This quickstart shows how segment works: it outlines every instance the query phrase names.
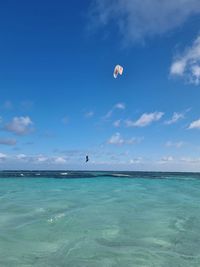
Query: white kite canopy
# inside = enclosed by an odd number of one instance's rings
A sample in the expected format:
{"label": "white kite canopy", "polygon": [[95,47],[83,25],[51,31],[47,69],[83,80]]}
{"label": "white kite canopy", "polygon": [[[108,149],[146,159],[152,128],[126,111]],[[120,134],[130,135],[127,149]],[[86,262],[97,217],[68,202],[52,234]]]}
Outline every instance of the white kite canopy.
{"label": "white kite canopy", "polygon": [[114,78],[117,78],[118,74],[122,75],[123,71],[123,67],[119,65],[116,65],[114,69],[114,73],[113,74]]}

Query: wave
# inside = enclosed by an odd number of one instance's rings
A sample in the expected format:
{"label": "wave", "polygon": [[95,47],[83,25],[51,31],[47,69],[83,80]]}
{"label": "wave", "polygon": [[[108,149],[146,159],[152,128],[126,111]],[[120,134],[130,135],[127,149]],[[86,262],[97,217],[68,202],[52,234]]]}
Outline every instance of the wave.
{"label": "wave", "polygon": [[121,172],[123,171],[118,172],[110,171],[97,171],[99,172],[93,171],[44,171],[40,170],[36,171],[28,171],[19,170],[15,171],[0,171],[0,178],[36,178],[40,179],[43,178],[66,179],[70,179],[95,178],[113,178],[136,179],[140,178],[147,179],[178,179],[183,180],[200,179],[200,173],[194,173],[162,172],[140,172],[134,171],[136,172],[129,171]]}

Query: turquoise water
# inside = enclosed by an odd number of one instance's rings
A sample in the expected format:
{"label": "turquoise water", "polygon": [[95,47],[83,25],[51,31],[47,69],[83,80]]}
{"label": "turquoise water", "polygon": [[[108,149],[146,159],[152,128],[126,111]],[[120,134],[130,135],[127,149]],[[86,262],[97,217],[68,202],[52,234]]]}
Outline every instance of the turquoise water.
{"label": "turquoise water", "polygon": [[119,178],[99,177],[88,179],[13,178],[0,180],[0,267],[46,266],[93,267],[137,267],[200,267],[200,180],[184,176],[183,180],[175,177],[168,179]]}

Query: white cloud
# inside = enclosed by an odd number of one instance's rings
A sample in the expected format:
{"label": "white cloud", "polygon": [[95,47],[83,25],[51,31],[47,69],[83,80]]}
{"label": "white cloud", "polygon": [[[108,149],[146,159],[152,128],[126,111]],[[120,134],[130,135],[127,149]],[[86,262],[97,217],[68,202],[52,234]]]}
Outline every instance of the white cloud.
{"label": "white cloud", "polygon": [[138,164],[142,162],[142,157],[138,157],[130,160],[130,164]]}
{"label": "white cloud", "polygon": [[118,103],[114,105],[111,110],[107,112],[107,113],[104,117],[105,119],[109,119],[112,115],[114,111],[118,109],[119,110],[124,110],[126,107],[124,103]]}
{"label": "white cloud", "polygon": [[160,120],[164,114],[163,112],[155,112],[153,113],[146,113],[142,114],[142,115],[137,121],[127,120],[125,122],[126,126],[129,127],[144,127],[149,125],[153,122]]}
{"label": "white cloud", "polygon": [[0,153],[0,161],[2,161],[8,158],[8,156],[6,154],[2,153]]}
{"label": "white cloud", "polygon": [[165,145],[167,146],[165,147],[170,147],[181,148],[185,143],[181,141],[177,142],[175,142],[167,141]]}
{"label": "white cloud", "polygon": [[38,163],[42,163],[48,161],[48,157],[42,156],[44,155],[39,155],[36,159]]}
{"label": "white cloud", "polygon": [[124,139],[121,135],[120,133],[114,133],[116,134],[112,135],[108,141],[108,144],[117,145],[133,144],[135,144],[141,142],[143,138],[135,138],[133,137],[129,139]]}
{"label": "white cloud", "polygon": [[90,29],[93,25],[93,27],[102,26],[104,27],[111,23],[117,26],[124,40],[130,43],[138,42],[150,37],[158,36],[176,28],[181,26],[191,16],[200,13],[200,4],[199,0],[170,0],[166,1],[152,0],[142,0],[144,1],[136,0],[117,0],[113,1],[103,0],[93,0],[89,11],[90,17]]}
{"label": "white cloud", "polygon": [[7,145],[12,146],[16,145],[17,141],[15,139],[9,138],[0,138],[0,145]]}
{"label": "white cloud", "polygon": [[65,164],[66,162],[66,160],[62,157],[57,157],[54,159],[54,163],[59,164]]}
{"label": "white cloud", "polygon": [[184,61],[180,59],[179,61],[176,61],[172,64],[171,69],[170,71],[172,75],[176,75],[183,76],[185,69],[186,65],[185,61]]}
{"label": "white cloud", "polygon": [[11,122],[6,124],[5,127],[6,130],[14,133],[18,135],[24,135],[30,132],[31,131],[30,127],[33,123],[29,117],[27,116],[25,117],[14,117]]}
{"label": "white cloud", "polygon": [[170,125],[175,123],[182,119],[184,119],[185,116],[184,113],[180,113],[174,112],[172,118],[169,120],[165,121],[165,124]]}
{"label": "white cloud", "polygon": [[122,120],[116,120],[113,124],[113,126],[117,128],[120,127],[121,121]]}
{"label": "white cloud", "polygon": [[161,159],[161,163],[164,162],[162,163],[166,162],[170,162],[174,160],[175,159],[171,156],[166,156]]}
{"label": "white cloud", "polygon": [[[105,170],[105,168],[111,170],[129,170],[158,171],[200,171],[200,157],[196,157],[196,158],[191,155],[187,155],[186,157],[175,158],[170,155],[165,156],[161,158],[155,158],[152,154],[152,158],[145,155],[145,157],[131,157],[129,152],[124,152],[120,153],[116,151],[115,153],[110,151],[100,150],[96,155],[96,152],[90,154],[91,156],[91,160],[92,168],[98,170]],[[12,169],[16,167],[21,169],[26,168],[33,169],[57,169],[55,170],[62,169],[67,163],[67,168],[76,170],[78,166],[81,167],[80,162],[84,162],[84,157],[73,158],[71,161],[68,157],[62,156],[49,156],[48,158],[42,154],[35,155],[17,154],[18,155],[0,153],[0,161],[4,169]]]}
{"label": "white cloud", "polygon": [[66,163],[66,159],[64,157],[60,156],[55,156],[49,157],[42,154],[34,155],[28,155],[21,153],[23,154],[19,154],[15,156],[14,155],[14,159],[16,159],[20,161],[25,161],[29,163],[30,164],[35,164],[33,165],[42,164],[48,164],[48,165],[52,163],[53,164],[62,164]]}
{"label": "white cloud", "polygon": [[187,82],[197,85],[199,85],[200,83],[200,36],[197,37],[197,38],[192,45],[192,46],[187,49],[186,50],[183,54],[175,59],[171,66],[171,67],[170,71],[171,75],[178,76],[185,78]]}
{"label": "white cloud", "polygon": [[90,112],[86,112],[85,115],[86,118],[90,118],[94,116],[94,112],[92,111],[88,111]]}
{"label": "white cloud", "polygon": [[125,108],[125,104],[123,103],[117,103],[114,107],[115,109],[119,109],[124,110]]}
{"label": "white cloud", "polygon": [[121,136],[120,133],[117,133],[112,136],[111,137],[108,141],[109,144],[121,145],[124,144],[124,140]]}
{"label": "white cloud", "polygon": [[185,157],[182,157],[181,160],[182,161],[186,163],[190,163],[195,164],[195,163],[199,164],[200,162],[200,158]]}
{"label": "white cloud", "polygon": [[27,158],[28,157],[24,154],[20,154],[16,155],[16,158],[19,160],[26,160]]}
{"label": "white cloud", "polygon": [[200,119],[199,119],[195,121],[194,121],[189,125],[188,129],[200,129]]}

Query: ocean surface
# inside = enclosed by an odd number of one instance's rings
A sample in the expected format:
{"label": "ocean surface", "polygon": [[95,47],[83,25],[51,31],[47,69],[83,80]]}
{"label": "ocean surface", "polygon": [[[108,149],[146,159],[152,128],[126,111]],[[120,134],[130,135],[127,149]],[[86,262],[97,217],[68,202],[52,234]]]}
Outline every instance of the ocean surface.
{"label": "ocean surface", "polygon": [[43,267],[122,267],[200,267],[200,174],[190,173],[162,173],[140,172],[86,172],[58,171],[51,172],[43,171],[26,172],[22,171],[15,172],[5,171],[0,173],[0,267],[26,267],[30,266]]}

